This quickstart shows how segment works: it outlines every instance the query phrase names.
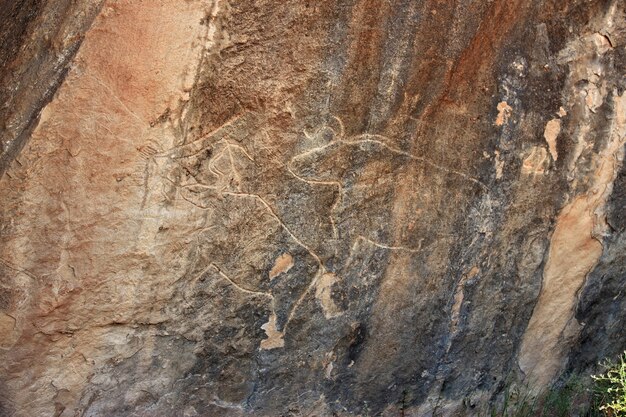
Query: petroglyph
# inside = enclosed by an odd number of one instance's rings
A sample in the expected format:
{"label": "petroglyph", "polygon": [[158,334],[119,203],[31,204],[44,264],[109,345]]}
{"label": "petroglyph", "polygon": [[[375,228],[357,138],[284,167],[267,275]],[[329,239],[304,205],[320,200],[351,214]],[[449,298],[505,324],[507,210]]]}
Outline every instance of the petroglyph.
{"label": "petroglyph", "polygon": [[[228,242],[228,236],[232,235],[233,240],[237,234],[243,233],[250,237],[264,235],[271,235],[267,229],[263,233],[264,223],[259,216],[267,216],[273,224],[283,230],[292,241],[303,249],[314,259],[318,266],[318,271],[311,280],[309,284],[292,305],[289,315],[282,329],[278,329],[278,319],[276,315],[276,300],[270,292],[258,292],[245,287],[231,279],[223,271],[223,267],[217,268],[223,278],[242,291],[260,295],[264,295],[272,298],[272,314],[269,321],[263,327],[269,337],[261,343],[261,349],[271,349],[283,347],[283,337],[291,320],[309,292],[318,287],[320,275],[326,272],[320,257],[295,234],[283,221],[268,202],[260,195],[226,190],[217,186],[197,185],[188,185],[180,188],[181,190],[188,189],[196,189],[194,200],[190,200],[181,193],[181,198],[200,209],[212,212],[212,217],[219,219],[228,217],[227,213],[233,213],[232,204],[238,207],[237,211],[239,222],[243,227],[232,224],[228,226],[216,225],[216,235],[222,237],[224,242]],[[290,254],[284,254],[282,259],[275,260],[273,271],[270,275],[274,277],[286,272],[293,266],[293,259]],[[235,253],[224,254],[215,251],[213,256],[224,257],[223,263],[238,257]],[[256,255],[240,253],[241,259],[255,259]],[[207,249],[214,247],[216,251],[220,242],[212,242]],[[245,207],[257,213],[251,215],[246,213]],[[237,248],[237,252],[246,251],[247,246],[242,248]],[[248,280],[260,279],[251,275]],[[255,220],[253,224],[249,223],[251,219]],[[275,246],[279,242],[272,242]],[[249,204],[251,202],[260,204]]]}
{"label": "petroglyph", "polygon": [[246,288],[236,282],[223,272],[221,268],[217,265],[214,262],[209,265],[216,270],[220,276],[231,284],[240,291],[247,294],[265,297],[270,298],[273,302],[274,298],[270,293],[268,293],[254,290]]}
{"label": "petroglyph", "polygon": [[235,138],[239,137],[238,132],[255,126],[256,120],[255,115],[251,112],[244,113],[235,115],[218,127],[193,141],[175,146],[159,155],[161,157],[167,157],[173,159],[188,158],[202,153],[210,149],[218,142],[228,140],[235,141]]}
{"label": "petroglyph", "polygon": [[[434,178],[458,177],[480,190],[488,189],[484,183],[462,172],[448,168],[434,162],[427,158],[409,153],[395,147],[388,138],[380,135],[364,134],[346,138],[342,137],[343,130],[341,120],[335,117],[339,126],[338,130],[328,126],[320,128],[314,135],[318,136],[327,131],[330,141],[322,146],[310,149],[295,156],[288,164],[289,171],[294,177],[311,184],[336,187],[338,195],[331,207],[330,215],[335,234],[340,241],[347,240],[363,239],[381,248],[414,252],[420,252],[422,242],[413,236],[393,240],[385,228],[383,219],[393,210],[390,194],[397,183],[405,181],[414,181],[416,190],[420,188],[426,190],[437,182]],[[352,235],[352,231],[346,229],[346,224],[354,221],[362,232],[357,235]],[[427,200],[429,195],[416,193],[419,199]],[[415,172],[421,173],[419,178],[413,176]],[[419,203],[415,208],[418,213],[420,209]],[[310,137],[314,136],[305,132]]]}
{"label": "petroglyph", "polygon": [[268,322],[260,327],[265,331],[267,338],[260,341],[260,349],[267,350],[284,347],[284,331],[277,330],[276,300],[274,296],[270,293],[258,291],[246,288],[236,282],[223,272],[220,267],[213,263],[209,265],[216,270],[220,276],[238,290],[246,294],[254,296],[259,296],[270,299],[271,305],[271,311]]}
{"label": "petroglyph", "polygon": [[356,241],[360,240],[364,241],[372,245],[382,249],[398,251],[404,251],[416,253],[420,252],[422,249],[422,243],[424,239],[420,239],[416,248],[412,248],[401,246],[390,246],[379,243],[367,238],[363,236],[358,236]]}
{"label": "petroglyph", "polygon": [[[623,154],[623,12],[619,2],[587,2],[579,7],[559,7],[544,1],[455,2],[451,5],[358,1],[345,8],[339,2],[191,0],[106,0],[93,28],[86,31],[76,56],[26,144],[1,183],[0,328],[2,415],[282,415],[462,415],[470,404],[477,414],[499,403],[507,377],[535,377],[535,369],[550,370],[544,381],[566,370],[563,359],[576,368],[618,347],[624,309],[619,308],[625,221],[619,210],[624,205]],[[22,69],[64,53],[65,27],[48,24],[50,6],[70,21],[101,1],[39,0],[46,12],[25,19],[24,43],[16,38],[15,48],[34,46],[28,35],[50,35],[49,48],[27,67],[9,56],[3,73],[24,97],[37,79],[20,75]],[[16,109],[8,114],[30,118],[30,110]],[[611,6],[615,13],[608,21],[601,18]]]}

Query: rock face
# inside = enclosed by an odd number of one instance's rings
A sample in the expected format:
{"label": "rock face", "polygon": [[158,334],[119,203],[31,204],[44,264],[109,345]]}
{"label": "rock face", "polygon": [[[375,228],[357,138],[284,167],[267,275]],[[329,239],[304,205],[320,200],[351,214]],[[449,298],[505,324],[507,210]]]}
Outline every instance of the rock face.
{"label": "rock face", "polygon": [[583,372],[626,347],[626,173],[623,162],[626,132],[626,9],[620,0],[373,1],[369,0],[198,0],[1,1],[2,143],[0,193],[0,416],[82,416],[473,415],[485,410],[513,379],[541,389],[569,372]]}

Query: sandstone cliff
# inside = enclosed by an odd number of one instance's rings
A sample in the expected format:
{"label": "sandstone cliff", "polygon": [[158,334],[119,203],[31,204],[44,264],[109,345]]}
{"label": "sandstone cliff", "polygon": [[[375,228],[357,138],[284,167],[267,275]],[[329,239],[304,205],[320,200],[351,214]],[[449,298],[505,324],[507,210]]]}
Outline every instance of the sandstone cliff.
{"label": "sandstone cliff", "polygon": [[238,416],[475,415],[497,400],[512,379],[539,389],[570,373],[587,372],[599,360],[626,348],[626,172],[623,164],[626,129],[626,6],[621,0],[278,0],[0,0],[0,84],[2,134],[0,165],[0,416]]}

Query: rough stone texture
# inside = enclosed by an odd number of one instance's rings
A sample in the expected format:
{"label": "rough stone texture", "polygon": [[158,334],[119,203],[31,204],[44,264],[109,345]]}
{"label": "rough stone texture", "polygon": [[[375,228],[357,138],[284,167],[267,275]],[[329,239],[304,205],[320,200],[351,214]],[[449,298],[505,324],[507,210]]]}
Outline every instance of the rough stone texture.
{"label": "rough stone texture", "polygon": [[13,159],[23,147],[36,124],[42,107],[49,101],[65,75],[68,67],[82,41],[84,31],[88,28],[102,4],[102,0],[0,0],[0,130],[0,175],[4,173]]}
{"label": "rough stone texture", "polygon": [[620,0],[373,1],[369,0],[186,0],[25,1],[2,1],[0,40],[3,138],[0,189],[0,416],[228,416],[475,415],[497,400],[511,379],[541,389],[569,372],[588,372],[600,358],[615,355],[626,347],[626,241],[624,144],[626,140],[626,9]]}

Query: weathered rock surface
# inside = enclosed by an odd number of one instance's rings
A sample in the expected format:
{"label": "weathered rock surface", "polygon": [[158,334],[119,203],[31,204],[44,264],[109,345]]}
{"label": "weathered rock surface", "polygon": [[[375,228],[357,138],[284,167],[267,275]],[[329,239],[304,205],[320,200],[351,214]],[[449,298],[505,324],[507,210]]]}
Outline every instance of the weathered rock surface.
{"label": "weathered rock surface", "polygon": [[370,0],[284,1],[187,0],[3,1],[1,11],[2,143],[0,193],[0,416],[82,416],[475,415],[497,399],[511,379],[541,389],[569,372],[586,372],[601,358],[619,353],[626,345],[626,173],[623,162],[626,137],[626,9],[620,0],[374,1]]}

